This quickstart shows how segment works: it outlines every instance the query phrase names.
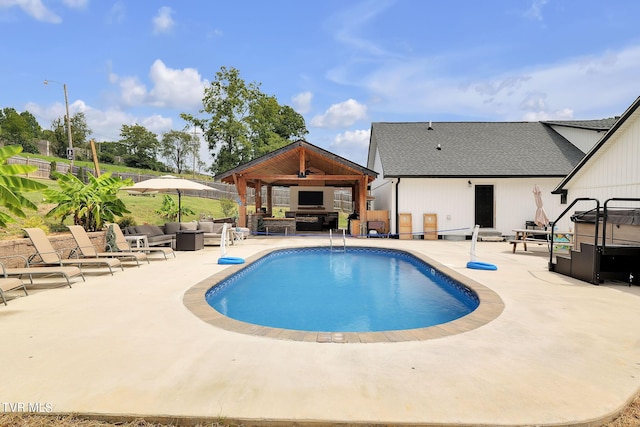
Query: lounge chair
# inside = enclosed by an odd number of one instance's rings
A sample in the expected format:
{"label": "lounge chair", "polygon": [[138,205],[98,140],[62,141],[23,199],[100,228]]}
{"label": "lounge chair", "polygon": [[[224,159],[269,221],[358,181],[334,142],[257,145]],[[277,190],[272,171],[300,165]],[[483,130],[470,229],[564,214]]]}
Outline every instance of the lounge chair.
{"label": "lounge chair", "polygon": [[73,266],[40,266],[34,267],[30,266],[27,258],[21,255],[15,255],[13,256],[4,257],[5,259],[12,258],[20,258],[25,265],[21,267],[6,267],[4,263],[0,262],[0,273],[6,277],[11,277],[15,276],[20,279],[25,276],[29,277],[30,283],[33,284],[33,276],[62,276],[66,281],[68,286],[71,288],[71,279],[80,276],[85,281],[84,275],[79,267]]}
{"label": "lounge chair", "polygon": [[110,258],[118,258],[121,262],[130,261],[135,261],[138,267],[140,266],[140,261],[145,261],[149,262],[145,253],[140,252],[126,251],[98,252],[93,245],[90,238],[83,227],[79,225],[73,225],[68,227],[77,245],[77,247],[73,250],[79,253],[80,258],[99,258],[103,257]]}
{"label": "lounge chair", "polygon": [[31,240],[36,251],[28,260],[30,264],[35,259],[40,259],[39,264],[46,266],[65,266],[74,265],[82,268],[82,266],[107,267],[113,276],[113,268],[119,267],[124,270],[120,260],[113,258],[70,258],[64,259],[54,248],[42,229],[38,228],[25,228],[23,229]]}
{"label": "lounge chair", "polygon": [[176,257],[175,253],[172,248],[168,247],[158,246],[151,247],[147,246],[139,247],[138,246],[132,247],[126,239],[118,224],[112,223],[107,224],[107,243],[108,249],[113,248],[119,251],[127,251],[135,252],[137,251],[145,253],[160,253],[164,255],[165,260],[168,260],[167,256],[171,254]]}
{"label": "lounge chair", "polygon": [[0,297],[6,307],[7,301],[4,292],[6,292],[20,288],[24,289],[25,295],[28,295],[27,289],[21,279],[15,278],[10,278],[6,276],[0,278]]}

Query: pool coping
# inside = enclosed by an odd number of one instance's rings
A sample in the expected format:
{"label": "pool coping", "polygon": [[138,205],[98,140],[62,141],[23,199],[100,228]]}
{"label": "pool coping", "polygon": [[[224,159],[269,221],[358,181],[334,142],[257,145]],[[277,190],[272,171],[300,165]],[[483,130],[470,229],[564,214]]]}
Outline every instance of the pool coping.
{"label": "pool coping", "polygon": [[[210,325],[241,334],[265,337],[283,340],[324,343],[384,343],[431,340],[459,334],[479,328],[491,322],[503,312],[505,304],[497,293],[476,281],[418,252],[406,249],[399,250],[415,257],[435,268],[445,275],[471,289],[479,298],[480,304],[474,311],[458,319],[443,324],[422,328],[376,332],[324,332],[293,330],[256,325],[229,318],[216,310],[206,302],[205,294],[214,286],[263,257],[275,251],[291,249],[300,249],[300,247],[291,246],[263,250],[247,258],[244,264],[230,265],[223,270],[201,281],[187,290],[183,297],[183,303],[194,315]],[[376,248],[372,246],[359,245],[358,248]],[[306,246],[311,248],[324,246]]]}

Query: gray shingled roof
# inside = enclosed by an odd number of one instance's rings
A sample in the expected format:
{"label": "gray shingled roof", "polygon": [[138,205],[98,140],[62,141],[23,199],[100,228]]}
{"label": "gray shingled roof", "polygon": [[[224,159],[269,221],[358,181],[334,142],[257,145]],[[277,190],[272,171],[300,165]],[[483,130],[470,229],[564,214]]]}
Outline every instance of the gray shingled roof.
{"label": "gray shingled roof", "polygon": [[619,118],[620,116],[616,117],[602,119],[592,120],[577,120],[549,121],[545,121],[542,123],[553,125],[557,125],[578,128],[593,130],[605,131],[611,128],[614,124]]}
{"label": "gray shingled roof", "polygon": [[[371,134],[371,146],[377,146],[383,168],[383,174],[388,177],[459,177],[564,176],[571,171],[585,154],[545,124],[538,122],[432,122],[432,130],[428,129],[429,123],[418,122],[412,123],[379,123],[372,123]],[[436,149],[439,143],[442,150]]]}

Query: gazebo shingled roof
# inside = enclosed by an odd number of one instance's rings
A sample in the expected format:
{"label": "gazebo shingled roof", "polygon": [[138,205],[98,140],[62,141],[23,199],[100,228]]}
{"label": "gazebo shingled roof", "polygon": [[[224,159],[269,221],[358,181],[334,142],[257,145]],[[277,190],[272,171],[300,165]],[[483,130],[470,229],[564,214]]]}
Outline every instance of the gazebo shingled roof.
{"label": "gazebo shingled roof", "polygon": [[[256,208],[261,207],[262,203],[260,195],[262,186],[318,186],[351,187],[353,192],[353,200],[357,201],[356,210],[360,215],[361,221],[366,221],[366,203],[367,187],[377,176],[376,172],[359,165],[305,141],[299,140],[270,153],[215,176],[216,180],[235,185],[241,201],[240,212],[240,225],[245,227],[246,215],[246,188],[251,187],[256,189]],[[270,207],[270,191],[267,191],[268,197],[267,203]]]}

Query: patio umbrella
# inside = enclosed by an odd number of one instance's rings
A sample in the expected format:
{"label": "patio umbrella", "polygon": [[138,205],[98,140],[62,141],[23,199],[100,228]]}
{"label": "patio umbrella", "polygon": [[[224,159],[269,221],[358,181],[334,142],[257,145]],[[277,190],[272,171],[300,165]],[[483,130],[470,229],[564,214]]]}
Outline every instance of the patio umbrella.
{"label": "patio umbrella", "polygon": [[148,193],[167,192],[176,191],[178,195],[178,222],[181,222],[181,195],[184,190],[199,191],[223,191],[193,181],[169,175],[167,175],[154,178],[139,182],[130,187],[124,187],[120,189],[145,194],[143,193]]}
{"label": "patio umbrella", "polygon": [[543,207],[543,203],[541,194],[541,190],[539,189],[538,185],[534,185],[533,191],[535,202],[537,207],[534,220],[535,224],[541,227],[547,227],[549,224],[549,220],[545,211]]}

